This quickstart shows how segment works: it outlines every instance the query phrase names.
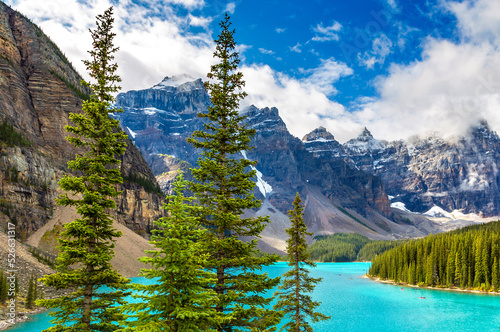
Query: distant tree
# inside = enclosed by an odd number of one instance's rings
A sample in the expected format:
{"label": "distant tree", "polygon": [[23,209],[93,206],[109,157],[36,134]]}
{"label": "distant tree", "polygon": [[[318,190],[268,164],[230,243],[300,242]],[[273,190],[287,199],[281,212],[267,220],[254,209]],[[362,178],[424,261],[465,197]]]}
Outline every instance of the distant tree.
{"label": "distant tree", "polygon": [[[122,234],[111,226],[113,221],[110,213],[115,207],[114,197],[120,195],[115,186],[123,182],[117,157],[125,152],[127,135],[119,129],[119,122],[111,118],[108,113],[119,111],[111,108],[113,95],[121,88],[116,84],[122,80],[115,73],[118,66],[113,61],[115,52],[119,49],[113,45],[113,12],[112,7],[97,17],[97,28],[91,32],[94,48],[89,52],[92,59],[84,62],[94,83],[82,82],[91,89],[91,98],[83,102],[83,113],[70,113],[70,119],[76,126],[67,126],[66,130],[73,135],[67,137],[68,141],[84,152],[68,163],[68,167],[79,175],[66,175],[59,182],[61,188],[67,192],[58,199],[58,204],[64,206],[74,206],[80,217],[70,223],[66,224],[59,240],[59,255],[57,259],[57,273],[45,276],[42,280],[46,285],[60,289],[70,289],[70,293],[55,299],[38,300],[38,305],[58,309],[48,314],[56,318],[52,322],[54,326],[44,331],[114,331],[121,327],[115,323],[124,319],[119,306],[124,304],[125,289],[129,281],[113,269],[110,262],[114,254],[114,241]],[[109,291],[103,292],[100,288],[104,286],[109,287]]]}
{"label": "distant tree", "polygon": [[8,294],[7,288],[8,288],[7,284],[7,280],[5,275],[4,274],[3,270],[0,270],[0,304],[4,304],[7,299],[7,292]]}
{"label": "distant tree", "polygon": [[191,204],[193,198],[185,197],[183,193],[188,185],[181,172],[174,183],[174,195],[167,196],[167,203],[163,207],[170,214],[154,222],[158,229],[153,229],[152,243],[156,249],[145,251],[150,255],[139,260],[150,265],[151,269],[142,270],[141,275],[149,279],[156,279],[154,283],[148,285],[134,284],[134,288],[138,294],[133,296],[141,302],[128,304],[125,309],[132,313],[131,319],[126,322],[129,331],[205,331],[210,326],[219,324],[214,307],[217,299],[213,290],[205,288],[211,283],[215,283],[215,273],[203,270],[209,254],[202,252],[202,243],[197,241],[206,230],[198,227],[199,223],[194,212],[198,207]]}
{"label": "distant tree", "polygon": [[238,114],[239,102],[246,94],[241,90],[244,85],[242,72],[236,72],[239,62],[238,53],[234,51],[236,44],[233,37],[234,30],[230,30],[229,17],[226,13],[224,20],[220,24],[222,30],[216,42],[214,56],[220,61],[212,66],[205,87],[210,96],[211,105],[208,109],[208,113],[200,113],[199,116],[208,120],[203,130],[194,132],[189,142],[202,151],[197,168],[191,170],[195,180],[190,186],[200,205],[201,222],[207,230],[201,241],[210,255],[207,264],[208,269],[216,272],[216,281],[212,288],[219,298],[215,308],[218,314],[224,317],[225,322],[219,326],[215,326],[219,331],[262,330],[273,327],[279,320],[278,315],[268,306],[273,299],[264,294],[279,283],[279,278],[269,278],[267,274],[260,271],[262,267],[275,263],[278,259],[277,255],[257,255],[256,240],[245,242],[240,237],[258,237],[269,221],[268,217],[246,218],[241,217],[245,210],[258,208],[262,203],[253,196],[255,171],[249,168],[256,163],[239,157],[241,150],[250,150],[250,138],[256,131],[241,124],[245,117]]}
{"label": "distant tree", "polygon": [[306,235],[313,235],[307,231],[307,227],[303,220],[303,210],[298,192],[292,205],[293,209],[289,211],[289,215],[292,225],[286,231],[289,236],[287,244],[288,265],[293,267],[283,275],[283,280],[276,295],[278,296],[278,302],[273,308],[282,312],[288,321],[280,331],[286,330],[290,332],[309,331],[314,331],[308,322],[308,318],[313,322],[330,319],[331,317],[314,311],[320,304],[320,302],[313,301],[311,296],[306,293],[311,293],[314,289],[316,284],[322,280],[322,278],[313,278],[309,276],[309,270],[305,266],[313,267],[317,266],[310,259],[307,249]]}
{"label": "distant tree", "polygon": [[26,302],[25,307],[28,309],[32,309],[35,301],[36,299],[34,287],[34,277],[32,272],[29,282],[28,289],[26,298]]}

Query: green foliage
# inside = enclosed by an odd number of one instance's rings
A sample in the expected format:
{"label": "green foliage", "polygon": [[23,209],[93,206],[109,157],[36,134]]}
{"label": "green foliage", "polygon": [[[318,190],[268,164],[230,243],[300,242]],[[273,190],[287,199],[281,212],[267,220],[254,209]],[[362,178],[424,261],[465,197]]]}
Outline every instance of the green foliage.
{"label": "green foliage", "polygon": [[273,299],[264,294],[279,283],[279,278],[269,278],[267,274],[260,273],[261,267],[276,263],[278,255],[269,255],[257,256],[256,240],[242,241],[241,237],[258,237],[269,221],[269,217],[245,218],[241,217],[245,210],[259,207],[262,203],[253,196],[255,171],[248,170],[255,162],[236,157],[242,150],[250,150],[250,137],[256,133],[242,124],[243,117],[238,114],[239,101],[246,95],[242,90],[244,83],[241,72],[236,72],[239,62],[238,53],[234,51],[236,45],[233,36],[235,30],[231,30],[228,14],[220,24],[222,30],[216,42],[214,56],[220,61],[212,66],[205,87],[210,95],[211,105],[206,114],[200,113],[199,116],[208,120],[202,131],[196,131],[188,141],[202,151],[197,168],[191,170],[195,181],[191,183],[190,189],[195,195],[200,205],[200,222],[208,229],[200,240],[209,255],[206,266],[208,270],[216,272],[216,283],[210,287],[217,293],[218,301],[214,308],[225,321],[221,326],[212,326],[220,331],[273,329],[279,320],[277,313],[267,307]]}
{"label": "green foliage", "polygon": [[[84,61],[90,76],[96,83],[85,83],[92,91],[91,98],[83,102],[83,113],[70,113],[70,118],[76,126],[67,126],[66,130],[73,135],[67,137],[68,141],[85,152],[68,162],[68,166],[80,176],[66,175],[59,181],[60,187],[67,192],[59,197],[58,204],[64,206],[74,206],[80,217],[70,223],[66,224],[59,240],[59,255],[57,259],[57,273],[45,276],[42,280],[46,285],[59,289],[69,289],[70,293],[55,299],[37,301],[37,305],[58,309],[51,312],[53,327],[44,331],[115,331],[121,327],[115,322],[125,319],[118,306],[125,304],[124,297],[129,294],[126,290],[129,280],[121,276],[111,265],[115,239],[122,235],[112,227],[111,209],[115,208],[115,201],[111,198],[120,195],[115,186],[122,182],[117,156],[122,155],[125,150],[127,137],[119,128],[119,122],[109,117],[108,113],[113,100],[113,94],[120,88],[115,84],[121,80],[115,73],[117,65],[112,62],[114,52],[118,49],[113,46],[113,21],[111,7],[102,15],[97,15],[97,28],[91,32],[93,41],[93,50],[89,51],[93,61]],[[103,286],[107,286],[111,289],[105,293],[98,289]]]}
{"label": "green foliage", "polygon": [[7,278],[3,271],[4,270],[0,270],[0,304],[4,304],[7,299],[8,289]]}
{"label": "green foliage", "polygon": [[30,277],[28,289],[26,299],[25,307],[28,309],[32,309],[35,303],[36,297],[36,292],[35,287],[36,280],[34,280],[34,277],[32,272]]}
{"label": "green foliage", "polygon": [[40,262],[54,269],[56,268],[55,261],[55,259],[48,254],[43,252],[37,248],[35,247],[30,247],[29,250],[33,257],[34,257]]}
{"label": "green foliage", "polygon": [[135,183],[143,187],[145,191],[151,193],[155,193],[159,195],[163,195],[163,193],[161,189],[156,181],[153,182],[151,179],[138,175],[133,172],[129,172],[131,173],[127,176],[123,177],[124,182],[128,182]]}
{"label": "green foliage", "polygon": [[16,146],[27,147],[31,145],[28,139],[27,139],[20,133],[14,128],[12,124],[8,123],[5,118],[0,125],[0,142],[2,142],[8,146]]}
{"label": "green foliage", "polygon": [[314,331],[307,320],[309,319],[313,322],[330,319],[330,317],[314,311],[321,303],[314,300],[306,293],[311,293],[314,289],[316,284],[322,280],[322,278],[313,278],[309,276],[309,270],[304,267],[315,267],[315,263],[310,260],[310,256],[307,250],[307,243],[305,239],[305,235],[313,235],[307,231],[307,227],[303,219],[303,210],[298,192],[293,203],[293,210],[289,210],[289,215],[292,226],[286,231],[289,236],[287,243],[287,253],[289,260],[288,265],[293,268],[284,274],[282,283],[279,287],[279,291],[274,295],[278,295],[278,301],[273,308],[283,313],[287,322],[280,331],[286,330],[290,332],[307,331]]}
{"label": "green foliage", "polygon": [[364,236],[356,233],[338,233],[328,236],[316,236],[315,238],[317,241],[308,248],[312,260],[327,262],[348,262],[355,261],[357,258],[358,252],[367,244],[371,242],[371,240]]}
{"label": "green foliage", "polygon": [[332,235],[322,235],[314,237],[317,241],[307,248],[312,260],[324,262],[341,262],[364,261],[371,261],[377,255],[379,255],[385,251],[403,243],[408,240],[397,240],[387,241],[371,240],[364,236],[356,233],[336,233]]}
{"label": "green foliage", "polygon": [[364,245],[358,253],[357,261],[372,261],[374,257],[381,254],[386,251],[404,243],[409,240],[388,240],[386,241],[371,241]]}
{"label": "green foliage", "polygon": [[450,287],[474,289],[488,291],[497,291],[499,284],[499,273],[500,221],[480,225],[475,225],[451,232],[442,234],[428,236],[423,239],[408,241],[374,258],[369,274],[378,277],[405,283],[441,287]]}
{"label": "green foliage", "polygon": [[219,320],[213,307],[217,299],[215,292],[205,286],[215,283],[215,273],[203,270],[209,255],[203,251],[202,243],[197,241],[206,230],[198,227],[199,223],[195,215],[198,207],[191,204],[193,198],[186,198],[183,193],[187,184],[181,172],[174,183],[174,195],[167,196],[167,203],[163,208],[169,212],[169,216],[161,218],[155,222],[158,229],[153,230],[152,243],[156,249],[145,251],[150,255],[139,260],[150,265],[151,269],[142,270],[141,275],[149,279],[158,280],[150,285],[133,284],[134,288],[138,294],[133,296],[141,302],[128,304],[126,310],[133,313],[130,320],[126,322],[129,331],[206,331],[209,326],[218,325]]}

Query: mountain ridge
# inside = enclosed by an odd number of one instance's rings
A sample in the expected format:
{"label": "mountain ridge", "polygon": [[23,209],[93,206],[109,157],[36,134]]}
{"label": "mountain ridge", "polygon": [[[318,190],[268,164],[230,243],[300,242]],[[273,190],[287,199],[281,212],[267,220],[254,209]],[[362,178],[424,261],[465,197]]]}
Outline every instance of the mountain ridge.
{"label": "mountain ridge", "polygon": [[[265,246],[282,250],[285,237],[283,233],[284,219],[296,192],[300,193],[305,203],[306,224],[316,234],[331,234],[337,232],[358,232],[371,238],[388,239],[420,236],[467,224],[461,221],[444,226],[424,216],[412,216],[391,207],[383,182],[380,177],[369,173],[357,167],[351,167],[348,162],[324,149],[325,153],[307,151],[317,143],[330,144],[338,149],[342,146],[323,128],[310,135],[307,143],[289,133],[276,108],[250,106],[240,111],[246,118],[242,124],[257,131],[251,142],[255,148],[235,156],[257,161],[257,171],[255,195],[264,201],[261,209],[249,214],[270,214],[272,222],[264,232]],[[163,181],[162,188],[168,189],[168,184],[176,173],[172,171],[175,159],[195,167],[200,152],[185,142],[194,130],[203,130],[203,121],[195,115],[199,112],[206,112],[209,102],[208,96],[202,88],[201,78],[194,81],[163,89],[148,89],[124,92],[117,97],[117,105],[123,108],[125,112],[118,116],[124,128],[134,133],[134,141],[152,167],[159,181]],[[365,134],[367,142],[374,139],[367,130]],[[372,146],[380,146],[377,140]]]}

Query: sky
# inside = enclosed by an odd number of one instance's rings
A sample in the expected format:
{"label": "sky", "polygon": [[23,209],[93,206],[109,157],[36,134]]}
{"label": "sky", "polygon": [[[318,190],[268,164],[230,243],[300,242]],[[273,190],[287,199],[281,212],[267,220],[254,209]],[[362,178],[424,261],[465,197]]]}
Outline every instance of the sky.
{"label": "sky", "polygon": [[245,81],[247,95],[240,106],[277,107],[290,132],[300,138],[319,126],[325,127],[341,142],[357,137],[366,126],[375,138],[388,140],[405,139],[413,135],[425,135],[433,131],[448,139],[465,134],[470,127],[485,119],[493,130],[500,132],[500,1],[496,0],[307,0],[238,0],[234,1],[206,0],[6,0],[7,4],[30,18],[56,43],[84,78],[88,77],[82,62],[91,46],[90,29],[95,27],[95,17],[110,6],[115,8],[115,44],[121,48],[116,57],[122,82],[122,91],[146,89],[160,82],[164,77],[186,73],[204,80],[213,62],[214,40],[220,31],[219,23],[227,11],[230,15]]}

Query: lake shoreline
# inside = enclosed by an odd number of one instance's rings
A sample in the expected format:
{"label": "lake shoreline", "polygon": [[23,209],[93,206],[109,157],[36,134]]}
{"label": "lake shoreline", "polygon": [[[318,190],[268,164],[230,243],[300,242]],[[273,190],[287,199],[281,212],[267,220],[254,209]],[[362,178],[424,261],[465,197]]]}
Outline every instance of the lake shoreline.
{"label": "lake shoreline", "polygon": [[10,328],[19,323],[25,322],[25,321],[29,320],[31,315],[38,314],[48,310],[47,308],[38,308],[33,310],[21,312],[16,312],[16,316],[14,321],[13,323],[11,319],[1,320],[0,321],[0,331],[8,330]]}
{"label": "lake shoreline", "polygon": [[406,283],[400,282],[395,282],[391,280],[384,280],[377,277],[373,277],[368,275],[363,275],[362,278],[370,279],[376,282],[397,286],[401,286],[413,288],[419,288],[423,289],[436,290],[456,292],[476,294],[482,294],[498,296],[500,293],[498,292],[492,292],[476,290],[467,289],[451,288],[446,287],[444,288],[427,286],[423,286],[411,285]]}

